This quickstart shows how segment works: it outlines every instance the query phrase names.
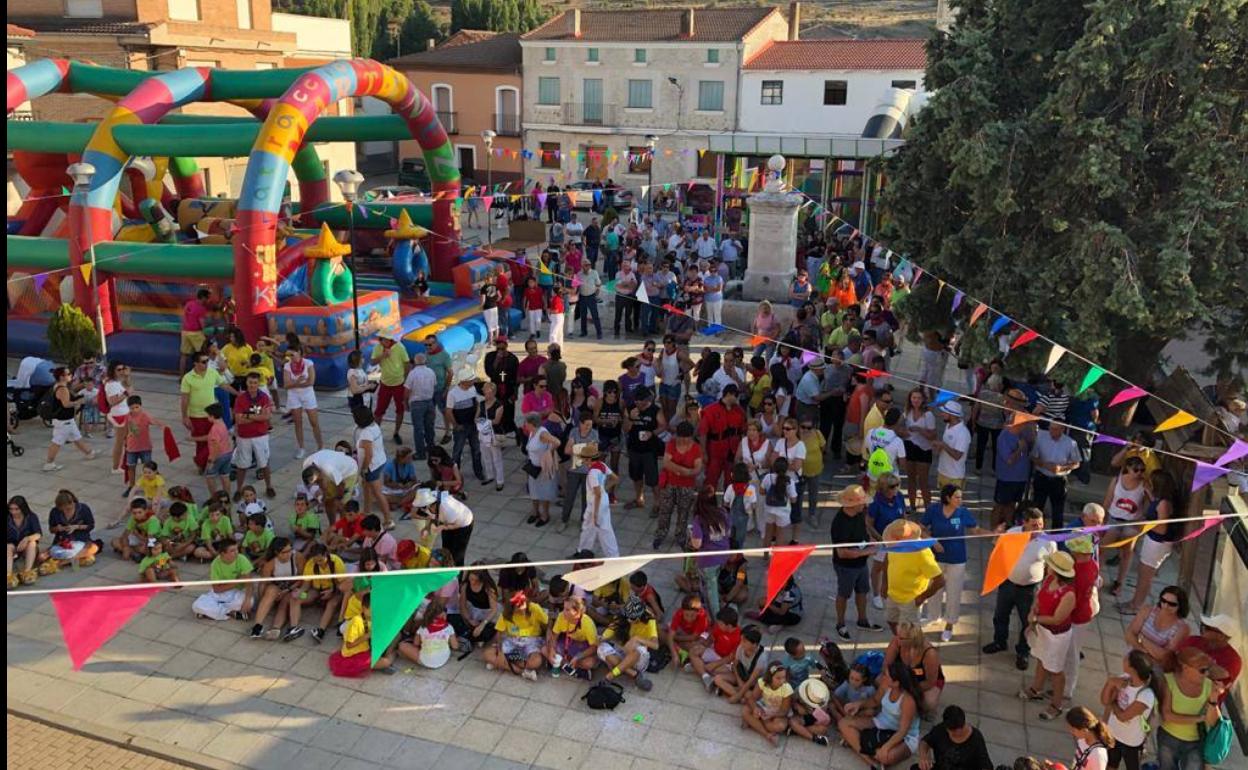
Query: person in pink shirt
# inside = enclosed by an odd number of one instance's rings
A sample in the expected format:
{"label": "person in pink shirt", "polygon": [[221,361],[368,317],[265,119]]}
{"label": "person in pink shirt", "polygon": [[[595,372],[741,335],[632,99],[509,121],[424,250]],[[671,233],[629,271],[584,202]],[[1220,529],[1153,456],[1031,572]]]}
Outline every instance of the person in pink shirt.
{"label": "person in pink shirt", "polygon": [[187,371],[187,357],[200,351],[203,347],[205,341],[204,328],[204,320],[211,311],[209,303],[211,292],[208,288],[202,288],[197,291],[195,298],[187,302],[183,309],[183,316],[181,330],[179,372]]}
{"label": "person in pink shirt", "polygon": [[155,419],[142,407],[142,398],[137,395],[128,396],[127,403],[130,410],[126,423],[120,430],[125,431],[125,457],[127,486],[125,496],[129,495],[133,483],[136,478],[137,467],[152,459],[153,445],[150,428],[155,426],[163,430],[167,427],[165,423]]}
{"label": "person in pink shirt", "polygon": [[398,543],[392,534],[383,531],[381,520],[377,515],[370,514],[364,518],[361,524],[361,531],[364,537],[363,548],[371,548],[376,554],[379,560],[388,569],[393,570],[402,569],[402,565],[397,556]]}
{"label": "person in pink shirt", "polygon": [[547,378],[543,375],[538,375],[533,384],[533,389],[524,395],[521,404],[521,413],[525,415],[535,413],[544,421],[554,408],[554,396],[549,392]]}

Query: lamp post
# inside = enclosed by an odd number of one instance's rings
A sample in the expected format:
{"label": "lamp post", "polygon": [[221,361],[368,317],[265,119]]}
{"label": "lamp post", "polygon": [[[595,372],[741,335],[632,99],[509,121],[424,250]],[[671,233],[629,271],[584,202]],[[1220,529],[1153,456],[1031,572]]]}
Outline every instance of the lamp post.
{"label": "lamp post", "polygon": [[333,180],[339,187],[343,197],[347,203],[348,219],[348,244],[351,248],[350,255],[350,267],[352,275],[352,295],[354,346],[356,351],[361,350],[359,326],[358,291],[358,274],[356,268],[356,250],[354,242],[354,204],[358,196],[359,187],[365,179],[359,172],[352,169],[343,169],[334,174]]}
{"label": "lamp post", "polygon": [[70,165],[67,169],[67,174],[73,179],[75,195],[81,191],[83,195],[84,205],[80,207],[80,214],[85,220],[89,263],[91,267],[91,286],[95,308],[95,322],[99,335],[101,359],[107,355],[107,345],[101,305],[99,301],[99,289],[98,274],[92,229],[92,218],[85,204],[85,195],[97,169],[92,164],[84,162],[79,162]]}
{"label": "lamp post", "polygon": [[647,216],[653,216],[653,167],[658,139],[656,135],[651,134],[646,136],[646,141],[649,151],[649,160],[647,168],[648,179],[647,192]]}
{"label": "lamp post", "polygon": [[[480,132],[486,151],[487,179],[486,188],[490,197],[491,203],[493,203],[492,170],[492,148],[494,140],[497,134],[494,130],[487,129]],[[487,245],[492,247],[492,211],[487,207],[485,213],[487,221]]]}

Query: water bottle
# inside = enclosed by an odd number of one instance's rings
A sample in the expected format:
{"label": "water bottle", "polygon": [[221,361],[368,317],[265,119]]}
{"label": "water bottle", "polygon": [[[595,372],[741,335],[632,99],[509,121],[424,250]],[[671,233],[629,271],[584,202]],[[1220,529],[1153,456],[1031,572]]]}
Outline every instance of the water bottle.
{"label": "water bottle", "polygon": [[551,674],[552,678],[559,678],[561,674],[561,667],[563,660],[563,655],[556,653],[553,657],[551,669]]}

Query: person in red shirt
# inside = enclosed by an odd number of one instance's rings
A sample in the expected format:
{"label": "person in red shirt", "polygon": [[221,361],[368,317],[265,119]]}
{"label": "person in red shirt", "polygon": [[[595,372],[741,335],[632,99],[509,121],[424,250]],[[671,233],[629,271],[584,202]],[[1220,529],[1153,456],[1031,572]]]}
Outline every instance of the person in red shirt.
{"label": "person in red shirt", "polygon": [[675,440],[668,443],[660,467],[659,490],[656,510],[657,518],[653,549],[659,549],[669,532],[673,509],[676,513],[676,538],[682,550],[687,550],[688,530],[688,518],[696,502],[696,478],[703,469],[704,461],[702,448],[693,439],[694,429],[692,423],[684,422],[677,426]]}
{"label": "person in red shirt", "polygon": [[1210,616],[1200,615],[1201,627],[1201,634],[1190,636],[1177,648],[1193,647],[1207,654],[1214,661],[1208,675],[1216,682],[1214,693],[1219,704],[1224,701],[1233,684],[1238,678],[1242,670],[1242,659],[1236,650],[1229,643],[1236,629],[1235,624],[1229,616],[1223,613]]}
{"label": "person in red shirt", "polygon": [[544,310],[546,305],[545,294],[540,287],[535,276],[530,275],[525,281],[523,293],[523,307],[530,334],[539,335]]}
{"label": "person in red shirt", "polygon": [[363,539],[362,523],[364,518],[358,501],[350,500],[345,505],[344,514],[333,522],[326,536],[326,543],[331,552],[349,560],[354,560],[357,556],[356,552]]}
{"label": "person in red shirt", "polygon": [[[499,329],[501,334],[510,334],[509,323],[509,312],[514,303],[513,294],[511,290],[514,281],[508,277],[508,271],[500,266],[495,279],[495,286],[499,294]],[[523,278],[516,278],[513,285],[524,286]],[[516,264],[512,262],[511,267],[513,279],[515,278]]]}
{"label": "person in red shirt", "polygon": [[701,598],[695,594],[689,594],[683,598],[680,610],[672,615],[668,644],[673,660],[678,661],[678,665],[684,665],[688,659],[692,649],[708,631],[710,622],[708,614],[702,606]]}
{"label": "person in red shirt", "polygon": [[1068,540],[1066,546],[1074,560],[1075,577],[1074,582],[1076,602],[1070,618],[1072,625],[1072,638],[1065,664],[1065,694],[1067,699],[1073,699],[1080,666],[1081,641],[1091,635],[1090,625],[1099,613],[1099,595],[1097,587],[1099,579],[1099,565],[1095,555],[1095,545],[1090,534]]}
{"label": "person in red shirt", "polygon": [[276,498],[276,491],[272,485],[269,469],[270,457],[269,435],[273,406],[271,398],[260,389],[260,375],[254,371],[247,374],[246,388],[235,400],[234,410],[237,442],[233,457],[233,462],[237,475],[234,502],[241,500],[248,469],[255,467],[257,477],[265,482],[267,498]]}
{"label": "person in red shirt", "polygon": [[704,409],[698,428],[707,464],[706,484],[719,490],[721,475],[725,486],[732,482],[731,473],[740,438],[745,435],[747,418],[744,410],[738,402],[739,391],[736,384],[730,382],[721,389],[720,400]]}
{"label": "person in red shirt", "polygon": [[739,617],[736,609],[730,606],[725,606],[717,613],[714,624],[710,626],[709,631],[690,652],[690,662],[692,670],[700,677],[705,687],[710,690],[714,675],[732,663],[741,639],[742,630],[738,624]]}

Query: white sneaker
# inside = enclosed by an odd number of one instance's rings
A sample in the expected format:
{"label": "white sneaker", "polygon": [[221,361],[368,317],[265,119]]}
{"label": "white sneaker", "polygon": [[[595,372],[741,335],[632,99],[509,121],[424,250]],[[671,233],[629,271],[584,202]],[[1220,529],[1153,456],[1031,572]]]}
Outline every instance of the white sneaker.
{"label": "white sneaker", "polygon": [[495,666],[491,663],[486,663],[485,668],[486,666],[486,670],[491,671],[495,670]]}
{"label": "white sneaker", "polygon": [[299,447],[295,454],[295,459],[300,460],[304,459],[306,455],[305,449],[303,447]]}
{"label": "white sneaker", "polygon": [[98,455],[98,451],[92,448],[84,457],[84,461],[90,461],[95,459]]}
{"label": "white sneaker", "polygon": [[946,627],[941,633],[941,641],[945,643],[951,642],[953,635],[953,630]]}
{"label": "white sneaker", "polygon": [[537,681],[537,674],[535,670],[527,669],[522,672],[521,676],[525,679],[533,682]]}
{"label": "white sneaker", "polygon": [[881,596],[876,595],[872,597],[872,605],[875,609],[880,610],[884,609],[884,602]]}
{"label": "white sneaker", "polygon": [[53,472],[63,470],[64,466],[56,463],[45,463],[42,467],[43,472]]}
{"label": "white sneaker", "polygon": [[109,472],[113,475],[122,475],[126,472],[121,468],[114,468]]}

